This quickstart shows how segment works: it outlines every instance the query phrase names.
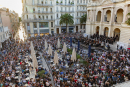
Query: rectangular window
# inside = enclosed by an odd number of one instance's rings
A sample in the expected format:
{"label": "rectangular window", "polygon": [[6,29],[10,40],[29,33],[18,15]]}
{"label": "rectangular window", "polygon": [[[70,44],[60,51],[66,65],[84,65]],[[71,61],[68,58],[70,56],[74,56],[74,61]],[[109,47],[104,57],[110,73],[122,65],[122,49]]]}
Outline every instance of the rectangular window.
{"label": "rectangular window", "polygon": [[30,33],[30,30],[28,30],[28,33]]}
{"label": "rectangular window", "polygon": [[57,13],[57,17],[58,19],[58,15]]}
{"label": "rectangular window", "polygon": [[39,15],[39,20],[41,18]]}
{"label": "rectangular window", "polygon": [[35,5],[34,0],[32,0],[32,4],[34,5],[34,3]]}
{"label": "rectangular window", "polygon": [[48,19],[48,16],[46,16],[46,19]]}
{"label": "rectangular window", "polygon": [[51,6],[52,5],[52,1],[50,1]]}
{"label": "rectangular window", "polygon": [[48,27],[48,22],[40,22],[39,25],[40,28],[47,27]]}
{"label": "rectangular window", "polygon": [[40,8],[38,8],[38,12],[40,13]]}
{"label": "rectangular window", "polygon": [[52,8],[50,8],[51,13],[52,12]]}
{"label": "rectangular window", "polygon": [[53,22],[51,22],[51,27],[53,27]]}
{"label": "rectangular window", "polygon": [[44,20],[44,15],[43,18]]}
{"label": "rectangular window", "polygon": [[27,18],[28,20],[28,16],[27,14]]}
{"label": "rectangular window", "polygon": [[39,31],[41,32],[39,33],[49,33],[49,29],[43,29]]}
{"label": "rectangular window", "polygon": [[47,13],[48,12],[48,8],[46,8]]}
{"label": "rectangular window", "polygon": [[51,16],[51,19],[53,19],[53,16]]}
{"label": "rectangular window", "polygon": [[37,22],[33,23],[33,27],[36,28],[37,28],[37,23],[35,23]]}
{"label": "rectangular window", "polygon": [[37,30],[34,30],[34,33],[38,33]]}
{"label": "rectangular window", "polygon": [[77,3],[79,3],[79,0],[77,0]]}
{"label": "rectangular window", "polygon": [[44,12],[44,8],[42,8],[43,13]]}
{"label": "rectangular window", "polygon": [[82,29],[82,25],[80,25],[80,29]]}
{"label": "rectangular window", "polygon": [[28,26],[30,26],[28,22],[27,25]]}
{"label": "rectangular window", "polygon": [[47,0],[45,2],[45,4],[47,4]]}
{"label": "rectangular window", "polygon": [[77,15],[78,17],[78,13],[77,11]]}
{"label": "rectangular window", "polygon": [[58,11],[58,6],[57,8],[57,13]]}
{"label": "rectangular window", "polygon": [[37,0],[37,4],[39,4],[39,0]]}
{"label": "rectangular window", "polygon": [[36,19],[36,15],[34,15],[34,19]]}

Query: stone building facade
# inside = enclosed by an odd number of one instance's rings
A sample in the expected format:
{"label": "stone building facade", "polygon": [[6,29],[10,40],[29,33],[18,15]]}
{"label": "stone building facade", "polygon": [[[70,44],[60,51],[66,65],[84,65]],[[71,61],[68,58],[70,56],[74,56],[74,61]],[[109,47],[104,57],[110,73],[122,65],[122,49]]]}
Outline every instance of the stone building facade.
{"label": "stone building facade", "polygon": [[61,33],[66,30],[66,26],[65,24],[61,25],[59,24],[60,18],[60,16],[66,13],[67,13],[74,17],[74,24],[67,27],[67,32],[84,32],[86,28],[85,23],[81,25],[80,22],[80,20],[81,16],[87,13],[87,0],[22,0],[23,8],[22,20],[25,26],[25,28],[29,36],[33,36],[46,34],[48,33],[52,34],[53,33],[57,33],[57,34]]}
{"label": "stone building facade", "polygon": [[117,37],[119,37],[119,41],[116,43],[125,48],[126,48],[130,47],[130,26],[125,23],[125,22],[128,18],[127,14],[130,12],[130,0],[88,0],[87,9],[87,14],[86,31],[87,35],[89,36],[94,34],[105,35],[109,37],[119,36]]}

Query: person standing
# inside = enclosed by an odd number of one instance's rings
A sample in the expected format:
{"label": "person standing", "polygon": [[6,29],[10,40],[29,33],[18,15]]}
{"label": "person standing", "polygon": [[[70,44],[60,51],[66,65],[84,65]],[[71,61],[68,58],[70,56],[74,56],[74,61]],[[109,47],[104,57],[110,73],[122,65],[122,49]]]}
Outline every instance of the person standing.
{"label": "person standing", "polygon": [[117,51],[119,46],[117,43]]}

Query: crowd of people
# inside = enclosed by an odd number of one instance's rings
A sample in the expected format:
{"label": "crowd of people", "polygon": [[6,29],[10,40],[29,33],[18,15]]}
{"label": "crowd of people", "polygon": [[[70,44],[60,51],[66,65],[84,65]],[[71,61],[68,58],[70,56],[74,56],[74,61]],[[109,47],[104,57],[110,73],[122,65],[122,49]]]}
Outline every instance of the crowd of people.
{"label": "crowd of people", "polygon": [[[78,45],[76,44],[72,44],[74,45],[70,46],[70,38],[71,36],[74,41],[79,41],[86,45],[89,45],[93,43],[92,39],[84,38],[83,35],[74,33],[75,34],[66,34],[52,35],[48,35],[33,37],[30,38],[24,42],[18,42],[13,39],[7,40],[1,49],[0,60],[1,65],[0,66],[0,85],[4,87],[8,87],[9,85],[13,87],[12,84],[15,84],[16,86],[17,87],[21,85],[28,84],[29,87],[53,87],[53,82],[54,80],[54,83],[55,87],[97,87],[99,86],[104,87],[108,87],[114,84],[115,84],[130,80],[130,74],[129,76],[130,70],[130,51],[128,50],[119,50],[115,52],[111,51],[101,50],[95,50],[88,58],[87,52],[87,48],[80,46],[80,50],[78,50]],[[30,49],[30,41],[33,41],[33,45],[36,52],[37,60],[42,60],[43,57],[47,62],[50,71],[48,71],[44,68],[39,66],[37,70],[36,68],[36,71],[35,79],[29,78],[31,79],[27,79],[31,73],[31,70],[35,70],[35,69],[29,64],[33,62],[29,55],[31,50]],[[67,44],[67,49],[71,49],[75,48],[78,56],[79,54],[81,58],[74,61],[71,60],[71,55],[73,55],[69,52],[64,53],[62,49],[64,42]],[[52,55],[48,55],[48,51],[44,49],[45,39],[47,43],[51,45],[53,52],[52,50]],[[55,50],[57,51],[59,59],[59,63],[56,65],[52,62],[54,62],[54,54]],[[46,73],[42,73],[46,75],[45,77],[40,77],[38,74],[39,70],[40,71],[44,69]],[[57,49],[57,42],[58,38],[60,39],[61,47]],[[51,81],[50,80],[50,74],[52,74],[53,78],[53,81]],[[100,36],[98,39],[103,40],[104,37]],[[15,77],[20,76],[20,82],[19,79]],[[39,61],[38,66],[42,65]],[[41,58],[40,53],[42,53],[42,57]],[[28,60],[30,63],[26,62]],[[91,37],[93,38],[94,37],[95,39],[95,36]],[[95,44],[99,44],[98,42]]]}

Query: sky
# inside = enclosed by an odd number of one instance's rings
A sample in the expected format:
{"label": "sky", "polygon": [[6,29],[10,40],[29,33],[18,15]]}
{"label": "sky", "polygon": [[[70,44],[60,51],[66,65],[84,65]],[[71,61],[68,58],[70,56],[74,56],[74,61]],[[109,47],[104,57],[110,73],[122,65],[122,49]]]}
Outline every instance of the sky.
{"label": "sky", "polygon": [[22,0],[0,0],[0,8],[5,7],[10,9],[8,10],[13,10],[17,13],[18,13],[21,18],[22,10]]}

